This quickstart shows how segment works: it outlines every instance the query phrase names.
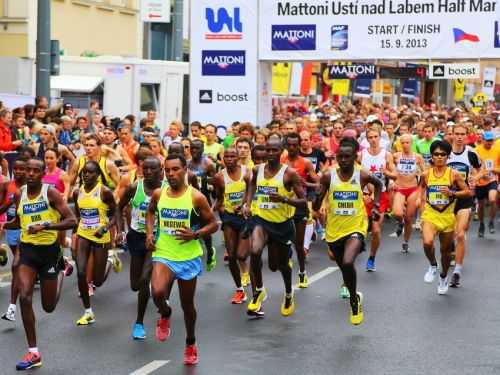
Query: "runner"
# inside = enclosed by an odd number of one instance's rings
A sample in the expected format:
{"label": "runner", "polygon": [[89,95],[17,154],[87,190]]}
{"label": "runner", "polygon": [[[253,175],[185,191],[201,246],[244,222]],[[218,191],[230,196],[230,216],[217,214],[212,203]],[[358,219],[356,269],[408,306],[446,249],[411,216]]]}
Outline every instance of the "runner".
{"label": "runner", "polygon": [[483,169],[479,176],[475,192],[478,203],[478,214],[479,222],[478,237],[483,238],[485,230],[484,214],[486,200],[489,204],[489,220],[488,227],[490,234],[495,234],[495,226],[494,221],[496,216],[498,188],[498,174],[500,174],[500,148],[494,147],[495,135],[492,131],[485,131],[482,136],[483,142],[475,149],[480,158]]}
{"label": "runner", "polygon": [[[289,263],[289,251],[295,236],[295,231],[292,218],[294,213],[293,207],[306,210],[305,194],[302,182],[298,174],[279,162],[283,151],[281,140],[271,136],[266,145],[267,157],[267,163],[254,168],[251,183],[248,187],[244,208],[245,216],[249,217],[253,196],[257,196],[257,212],[253,212],[255,226],[252,233],[251,246],[251,269],[255,278],[256,288],[252,299],[248,305],[248,315],[261,311],[263,301],[268,297],[263,284],[262,271],[262,255],[263,249],[267,244],[269,268],[272,272],[281,271],[285,288],[285,293],[281,309],[281,315],[286,316],[293,314],[295,307],[295,300],[292,288],[292,270]],[[292,198],[294,193],[296,198]]]}
{"label": "runner", "polygon": [[456,221],[454,212],[457,199],[470,197],[471,193],[462,176],[456,171],[445,164],[452,151],[450,143],[438,140],[431,144],[430,151],[432,158],[432,166],[424,172],[420,183],[422,199],[422,237],[424,250],[430,265],[424,277],[425,283],[432,283],[438,271],[437,261],[435,256],[434,241],[435,237],[439,235],[441,258],[441,265],[439,281],[437,292],[441,295],[446,294],[448,290],[448,272],[451,260],[451,251]]}
{"label": "runner", "polygon": [[[365,240],[368,228],[368,220],[363,198],[363,188],[370,183],[374,189],[374,201],[371,213],[374,222],[378,221],[380,215],[379,211],[382,183],[377,177],[355,166],[359,145],[354,138],[343,138],[340,142],[336,156],[338,168],[332,168],[321,177],[320,184],[320,190],[313,204],[313,208],[317,213],[322,205],[324,198],[327,197],[328,203],[326,234],[326,239],[330,252],[334,257],[343,275],[344,285],[348,288],[351,308],[350,320],[353,325],[358,325],[362,323],[364,318],[362,305],[363,301],[363,294],[357,290],[357,282],[355,266],[355,261],[358,255],[365,250]],[[341,296],[345,293],[341,289]]]}
{"label": "runner", "polygon": [[[120,198],[119,205],[119,212],[123,212],[124,208],[130,203],[132,210],[130,228],[126,236],[127,244],[131,256],[130,271],[130,284],[133,291],[138,293],[137,316],[136,321],[133,327],[132,338],[135,340],[142,340],[146,338],[146,333],[144,327],[144,317],[150,294],[150,286],[152,267],[151,254],[146,248],[146,212],[152,195],[155,190],[161,187],[162,175],[161,162],[156,158],[148,155],[143,162],[138,156],[138,168],[141,167],[144,178],[139,179],[133,184],[128,187]],[[122,233],[125,227],[122,215],[118,214],[117,219],[119,233]]]}
{"label": "runner", "polygon": [[111,246],[111,237],[109,231],[115,224],[118,213],[112,192],[98,180],[101,173],[99,165],[96,161],[87,161],[82,172],[83,186],[73,192],[73,199],[77,216],[79,220],[77,231],[76,246],[76,261],[78,272],[78,286],[83,305],[85,309],[84,314],[76,323],[79,327],[95,323],[95,315],[91,307],[87,277],[87,271],[89,259],[92,254],[93,262],[92,283],[98,287],[104,283],[115,261],[113,256],[108,256],[108,251]]}
{"label": "runner", "polygon": [[[204,156],[204,145],[202,141],[198,139],[194,139],[191,143],[191,159],[188,164],[188,169],[197,177],[199,189],[205,196],[211,207],[212,203],[211,197],[213,190],[212,180],[216,172],[215,165],[208,156]],[[215,268],[217,263],[216,254],[216,250],[213,245],[212,236],[202,238],[204,242],[207,252],[207,260],[206,258],[207,271],[210,272]]]}
{"label": "runner", "polygon": [[[364,170],[379,179],[382,183],[382,189],[380,197],[380,203],[378,220],[371,223],[371,233],[370,252],[366,267],[366,272],[376,272],[375,259],[380,244],[381,236],[381,230],[385,212],[390,208],[390,202],[389,193],[387,192],[386,183],[387,178],[393,179],[397,177],[394,166],[392,155],[380,146],[381,129],[377,126],[372,126],[366,132],[367,140],[369,144],[369,148],[361,150],[361,165]],[[368,216],[371,216],[372,201],[369,197],[366,207],[368,212]],[[370,196],[372,192],[369,185],[364,187],[364,193]]]}
{"label": "runner", "polygon": [[[15,192],[20,190],[22,186],[26,184],[26,164],[28,159],[20,155],[13,164],[13,180],[6,182],[1,185],[2,194],[5,194],[5,200],[3,205],[0,209],[0,213],[6,212],[8,223],[16,218]],[[19,291],[17,285],[18,283],[17,272],[19,268],[19,245],[21,233],[19,229],[5,229],[5,238],[7,243],[11,250],[13,257],[11,268],[12,275],[10,304],[5,314],[0,317],[4,320],[15,322],[16,305]]]}
{"label": "runner", "polygon": [[251,156],[251,152],[253,145],[249,138],[240,137],[236,142],[236,148],[238,155],[239,161],[238,159],[238,164],[243,167],[249,170],[253,169],[254,165]]}
{"label": "runner", "polygon": [[413,137],[409,134],[403,134],[399,139],[400,144],[402,151],[394,154],[394,161],[396,165],[397,176],[395,181],[393,205],[392,213],[398,224],[396,231],[398,237],[402,234],[404,229],[404,238],[401,251],[403,253],[408,253],[409,249],[409,241],[411,236],[413,223],[418,205],[419,195],[418,179],[425,168],[423,157],[411,151]]}
{"label": "runner", "polygon": [[[305,191],[309,188],[314,188],[319,180],[314,167],[310,160],[300,156],[300,136],[296,133],[289,133],[285,138],[285,148],[287,151],[287,156],[281,158],[281,163],[288,165],[289,168],[297,173],[300,178]],[[310,221],[312,226],[312,218],[310,214],[308,206],[304,208],[295,208],[293,218],[295,229],[295,240],[294,242],[299,265],[298,282],[297,286],[300,288],[308,288],[308,279],[305,267],[305,262],[306,254],[304,248],[304,243],[306,227]],[[310,242],[310,237],[313,231],[308,231],[308,242]]]}
{"label": "runner", "polygon": [[[193,365],[198,363],[198,353],[195,336],[196,311],[194,301],[197,279],[202,272],[202,262],[201,257],[203,253],[199,239],[210,235],[216,232],[218,228],[215,217],[205,196],[197,190],[186,184],[187,164],[183,156],[169,155],[165,162],[165,173],[169,186],[154,190],[146,215],[146,243],[148,250],[152,251],[153,269],[151,284],[153,298],[161,316],[157,321],[156,335],[159,341],[165,341],[170,335],[170,318],[173,311],[166,300],[170,293],[174,280],[178,282],[181,305],[184,312],[184,318],[186,330],[186,346],[184,356],[184,365]],[[156,215],[159,219],[159,231],[156,241],[153,229]]]}
{"label": "runner", "polygon": [[71,169],[76,162],[74,154],[65,146],[61,144],[57,143],[56,134],[56,130],[53,125],[49,124],[50,125],[43,125],[38,133],[40,142],[32,144],[32,147],[36,155],[39,159],[44,160],[45,156],[45,151],[50,148],[58,150],[58,164],[62,167]]}
{"label": "runner", "polygon": [[225,244],[228,254],[229,269],[236,287],[236,291],[231,301],[232,304],[241,304],[247,300],[247,298],[244,288],[250,283],[250,278],[247,267],[243,269],[238,265],[238,261],[246,266],[246,262],[249,252],[249,238],[243,238],[244,229],[246,225],[246,221],[242,214],[243,199],[248,185],[250,181],[250,170],[243,166],[238,165],[239,158],[238,151],[231,145],[224,153],[223,161],[226,168],[214,176],[214,185],[216,193],[216,202],[214,211],[218,211],[221,217]]}
{"label": "runner", "polygon": [[20,299],[21,313],[28,343],[28,352],[16,366],[16,370],[25,370],[42,366],[42,359],[37,345],[35,325],[35,317],[32,304],[33,291],[36,279],[40,278],[41,303],[44,310],[49,313],[54,311],[58,302],[64,275],[62,271],[64,269],[61,250],[57,240],[58,231],[71,229],[76,226],[76,220],[70,209],[56,190],[41,182],[45,169],[43,161],[36,159],[32,159],[26,162],[26,180],[27,184],[15,193],[16,216],[14,220],[5,224],[4,229],[14,229],[21,228],[20,261],[17,273],[18,290]]}

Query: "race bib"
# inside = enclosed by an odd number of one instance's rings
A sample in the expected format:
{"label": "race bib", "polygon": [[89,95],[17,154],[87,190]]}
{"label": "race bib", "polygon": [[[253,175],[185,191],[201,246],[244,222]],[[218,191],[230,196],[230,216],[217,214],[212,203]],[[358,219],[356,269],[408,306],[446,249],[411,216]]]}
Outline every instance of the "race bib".
{"label": "race bib", "polygon": [[233,207],[241,205],[243,201],[244,193],[245,192],[235,192],[227,194],[226,195],[227,199]]}
{"label": "race bib", "polygon": [[433,186],[429,186],[428,189],[428,201],[430,205],[437,206],[444,206],[449,205],[450,201],[449,197],[442,193],[440,190],[441,187],[448,187],[444,185],[435,185]]}
{"label": "race bib", "polygon": [[359,193],[355,191],[333,191],[334,215],[345,216],[353,216],[357,214],[357,210],[355,206],[359,199]]}
{"label": "race bib", "polygon": [[189,219],[189,210],[185,209],[171,209],[165,208],[160,211],[161,231],[167,235],[171,235],[172,236],[176,235],[177,231],[186,226],[185,224]]}
{"label": "race bib", "polygon": [[494,165],[494,161],[490,159],[486,159],[485,162],[485,168],[489,171],[488,176],[490,179],[495,177],[495,173],[493,171]]}
{"label": "race bib", "polygon": [[414,159],[405,159],[401,158],[399,161],[398,166],[398,171],[400,174],[407,175],[415,174],[417,170],[416,160]]}
{"label": "race bib", "polygon": [[270,198],[270,194],[273,193],[278,193],[278,188],[276,187],[262,186],[258,186],[257,189],[256,193],[258,198],[259,204],[259,209],[269,210],[270,209],[275,209],[279,208],[279,203],[275,202],[271,202]]}
{"label": "race bib", "polygon": [[80,211],[81,221],[81,225],[82,229],[89,230],[97,230],[100,226],[100,218],[98,209],[81,209]]}

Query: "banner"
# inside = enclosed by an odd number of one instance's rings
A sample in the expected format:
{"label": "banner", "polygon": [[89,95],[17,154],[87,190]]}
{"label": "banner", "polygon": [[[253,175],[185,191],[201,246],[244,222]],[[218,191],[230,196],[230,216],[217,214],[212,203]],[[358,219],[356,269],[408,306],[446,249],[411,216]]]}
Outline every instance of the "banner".
{"label": "banner", "polygon": [[419,94],[419,84],[418,80],[414,79],[403,80],[401,91],[401,96],[403,97],[410,98],[410,99],[418,96]]}
{"label": "banner", "polygon": [[454,82],[454,98],[456,102],[460,102],[464,100],[465,92],[465,81],[462,79],[456,79],[452,82]]}
{"label": "banner", "polygon": [[372,80],[368,79],[358,79],[354,81],[354,85],[353,94],[356,97],[363,97],[367,98],[371,97],[372,89]]}
{"label": "banner", "polygon": [[376,65],[370,64],[348,63],[350,64],[337,64],[329,66],[329,79],[376,79]]}
{"label": "banner", "polygon": [[259,58],[263,60],[340,60],[378,59],[485,58],[500,58],[500,30],[497,12],[500,11],[497,0],[329,0],[259,0]]}
{"label": "banner", "polygon": [[429,79],[480,79],[480,72],[481,68],[479,63],[459,63],[457,64],[430,64],[429,69]]}
{"label": "banner", "polygon": [[287,96],[289,92],[289,88],[291,73],[291,67],[292,67],[291,63],[274,63],[272,66],[272,91],[273,95]]}
{"label": "banner", "polygon": [[494,92],[496,77],[496,67],[485,67],[484,70],[483,75],[482,92],[486,95],[488,96],[489,100],[494,100]]}
{"label": "banner", "polygon": [[257,71],[258,64],[256,48],[257,40],[257,16],[256,12],[257,0],[232,0],[229,6],[227,1],[215,0],[191,0],[190,37],[190,121],[198,121],[227,127],[235,121],[257,123],[258,107],[261,101],[258,92],[260,84],[259,75]]}

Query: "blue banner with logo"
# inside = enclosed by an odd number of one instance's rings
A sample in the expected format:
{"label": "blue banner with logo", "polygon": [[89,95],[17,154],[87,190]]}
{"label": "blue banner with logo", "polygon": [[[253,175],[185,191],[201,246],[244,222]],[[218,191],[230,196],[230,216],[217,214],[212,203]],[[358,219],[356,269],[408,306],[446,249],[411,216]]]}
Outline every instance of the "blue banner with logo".
{"label": "blue banner with logo", "polygon": [[402,86],[401,92],[401,96],[406,97],[414,97],[419,95],[419,83],[417,79],[408,79],[403,81]]}
{"label": "blue banner with logo", "polygon": [[295,50],[310,51],[316,49],[316,25],[272,25],[272,51],[290,51]]}
{"label": "blue banner with logo", "polygon": [[356,79],[354,83],[354,87],[353,92],[354,96],[363,97],[370,97],[372,93],[372,80],[370,79]]}
{"label": "blue banner with logo", "polygon": [[329,79],[376,79],[376,66],[372,64],[352,63],[353,64],[333,65],[329,66]]}

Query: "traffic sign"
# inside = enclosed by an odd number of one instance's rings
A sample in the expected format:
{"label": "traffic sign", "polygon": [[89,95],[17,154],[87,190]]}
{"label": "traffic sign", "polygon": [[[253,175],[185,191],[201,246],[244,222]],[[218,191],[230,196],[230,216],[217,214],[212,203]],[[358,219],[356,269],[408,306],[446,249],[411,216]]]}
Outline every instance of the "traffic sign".
{"label": "traffic sign", "polygon": [[141,0],[141,18],[142,22],[168,23],[170,23],[171,9],[171,5],[169,0]]}

